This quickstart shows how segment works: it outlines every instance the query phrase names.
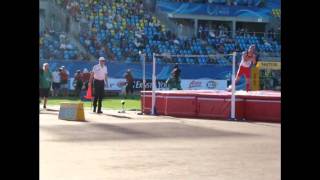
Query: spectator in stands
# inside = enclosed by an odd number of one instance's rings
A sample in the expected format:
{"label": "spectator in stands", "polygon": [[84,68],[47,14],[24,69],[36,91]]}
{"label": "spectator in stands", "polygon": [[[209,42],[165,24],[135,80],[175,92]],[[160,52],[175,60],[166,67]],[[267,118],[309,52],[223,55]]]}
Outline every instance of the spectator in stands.
{"label": "spectator in stands", "polygon": [[58,96],[60,89],[61,77],[60,75],[61,69],[57,69],[53,72],[52,73],[53,80],[52,85],[52,87],[53,91],[52,96]]}
{"label": "spectator in stands", "polygon": [[198,33],[199,31],[199,36],[202,40],[204,38],[203,35],[203,28],[201,24],[199,27]]}
{"label": "spectator in stands", "polygon": [[238,4],[238,0],[232,0],[233,2],[231,3],[235,6],[239,5]]}
{"label": "spectator in stands", "polygon": [[244,28],[244,37],[249,37],[250,35],[249,36],[249,32],[248,28]]}
{"label": "spectator in stands", "polygon": [[40,71],[40,97],[44,99],[43,109],[46,109],[47,101],[47,100],[49,96],[52,80],[52,74],[49,69],[49,65],[48,63],[44,63],[43,66],[43,71]]}
{"label": "spectator in stands", "polygon": [[276,36],[275,41],[278,41],[278,43],[281,39],[281,27],[280,25],[277,29],[277,33],[275,34]]}
{"label": "spectator in stands", "polygon": [[219,37],[223,37],[224,33],[224,28],[222,24],[220,25],[219,26]]}
{"label": "spectator in stands", "polygon": [[60,77],[61,75],[61,83],[60,87],[63,95],[64,97],[68,96],[68,82],[69,76],[68,72],[63,65],[61,68]]}
{"label": "spectator in stands", "polygon": [[224,54],[224,46],[222,42],[219,46],[218,51],[218,52],[222,54],[223,52]]}
{"label": "spectator in stands", "polygon": [[263,39],[264,45],[269,48],[271,47],[271,44],[267,41],[269,40]]}
{"label": "spectator in stands", "polygon": [[210,29],[209,33],[209,37],[214,38],[215,38],[215,33],[214,29]]}
{"label": "spectator in stands", "polygon": [[53,36],[54,34],[55,36],[55,32],[53,28],[50,28],[49,31],[49,35]]}
{"label": "spectator in stands", "polygon": [[273,39],[274,29],[272,28],[268,30],[268,39],[272,40]]}
{"label": "spectator in stands", "polygon": [[252,36],[255,37],[256,37],[256,32],[253,32]]}
{"label": "spectator in stands", "polygon": [[242,0],[243,5],[248,6],[248,1],[250,0]]}
{"label": "spectator in stands", "polygon": [[83,42],[85,42],[85,44],[87,47],[90,46],[90,41],[91,40],[87,39]]}
{"label": "spectator in stands", "polygon": [[65,43],[61,43],[60,48],[62,50],[66,50],[66,48],[67,48]]}
{"label": "spectator in stands", "polygon": [[66,39],[66,35],[63,33],[62,32],[59,36],[60,43],[65,43]]}
{"label": "spectator in stands", "polygon": [[274,41],[276,38],[276,33],[274,29],[272,27],[271,34],[271,41]]}
{"label": "spectator in stands", "polygon": [[261,1],[256,4],[256,5],[261,8],[266,6],[266,0],[259,0]]}
{"label": "spectator in stands", "polygon": [[43,44],[43,39],[42,35],[40,35],[39,42],[39,47],[42,48]]}
{"label": "spectator in stands", "polygon": [[124,77],[126,80],[126,85],[125,89],[126,93],[125,98],[127,98],[130,93],[131,97],[133,94],[133,83],[134,83],[132,74],[130,69],[129,68],[125,74],[124,73]]}
{"label": "spectator in stands", "polygon": [[105,59],[104,57],[100,57],[99,60],[99,64],[95,65],[93,68],[90,78],[89,83],[89,87],[92,82],[93,82],[94,92],[93,111],[94,112],[96,112],[97,103],[98,101],[98,108],[97,112],[98,114],[103,113],[101,110],[102,106],[102,102],[104,94],[104,88],[107,81],[108,71],[107,72],[107,67],[105,64]]}
{"label": "spectator in stands", "polygon": [[175,64],[175,65],[172,71],[171,70],[171,74],[170,76],[166,82],[167,86],[168,84],[169,90],[174,89],[182,90],[181,86],[181,82],[180,77],[181,71],[179,67],[178,68],[178,64]]}
{"label": "spectator in stands", "polygon": [[243,36],[244,34],[244,28],[239,28],[241,29],[237,29],[239,30],[237,31],[239,36]]}
{"label": "spectator in stands", "polygon": [[178,34],[179,38],[185,39],[184,38],[184,34],[183,33],[184,29],[184,25],[183,24],[179,24],[178,30]]}
{"label": "spectator in stands", "polygon": [[204,39],[207,39],[209,31],[209,29],[207,25],[205,26],[203,32],[204,30]]}
{"label": "spectator in stands", "polygon": [[235,46],[235,50],[236,52],[240,52],[241,50],[240,44],[237,42]]}

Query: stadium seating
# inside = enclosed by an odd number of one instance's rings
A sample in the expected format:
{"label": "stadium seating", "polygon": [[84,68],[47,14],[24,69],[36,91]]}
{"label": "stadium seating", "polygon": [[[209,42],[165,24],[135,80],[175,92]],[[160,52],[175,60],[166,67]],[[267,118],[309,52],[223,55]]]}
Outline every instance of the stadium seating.
{"label": "stadium seating", "polygon": [[[77,59],[77,56],[79,51],[76,47],[75,45],[70,42],[69,41],[65,34],[63,33],[50,32],[40,31],[40,48],[39,53],[40,59]],[[62,35],[61,37],[59,36]]]}
{"label": "stadium seating", "polygon": [[[183,55],[192,54],[204,55],[211,54],[221,51],[221,53],[229,53],[234,51],[238,45],[241,52],[253,44],[257,44],[257,49],[261,52],[280,52],[281,47],[278,42],[274,41],[264,42],[260,37],[245,35],[247,36],[236,36],[235,38],[227,37],[230,41],[226,42],[224,37],[210,37],[206,31],[206,38],[187,38],[181,39],[175,34],[166,29],[155,16],[145,11],[141,0],[128,0],[106,1],[93,0],[89,1],[77,0],[55,0],[60,7],[65,8],[73,2],[79,6],[79,12],[75,16],[82,16],[88,20],[90,27],[87,31],[80,31],[79,41],[91,55],[95,57],[104,56],[114,61],[132,63],[140,61],[138,51],[146,52],[146,60],[152,62],[152,53],[160,53],[183,54]],[[77,58],[78,50],[74,48],[61,50],[61,42],[59,42],[59,35],[55,35],[45,36],[43,32],[40,36],[40,57],[45,59],[50,58],[73,59]],[[172,62],[203,64],[217,63],[222,64],[229,62],[222,59],[214,59],[205,57],[197,58],[182,58],[162,58],[163,63]],[[214,0],[210,3],[226,3],[226,0]],[[237,0],[237,5],[241,5],[247,2],[243,0]]]}
{"label": "stadium seating", "polygon": [[262,1],[264,0],[163,0],[161,1],[176,2],[181,2],[190,3],[188,2],[197,3],[206,3],[220,5],[240,6],[252,6],[261,7],[262,5]]}

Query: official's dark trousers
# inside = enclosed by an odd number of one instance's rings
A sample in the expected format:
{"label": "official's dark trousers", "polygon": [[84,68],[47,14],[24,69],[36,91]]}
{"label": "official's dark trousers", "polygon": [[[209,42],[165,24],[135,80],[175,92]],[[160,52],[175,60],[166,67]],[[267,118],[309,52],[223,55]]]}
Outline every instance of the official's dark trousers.
{"label": "official's dark trousers", "polygon": [[94,91],[94,99],[93,103],[94,111],[96,110],[97,103],[98,101],[98,112],[101,111],[102,104],[102,100],[104,95],[104,80],[97,80],[95,79],[93,83]]}

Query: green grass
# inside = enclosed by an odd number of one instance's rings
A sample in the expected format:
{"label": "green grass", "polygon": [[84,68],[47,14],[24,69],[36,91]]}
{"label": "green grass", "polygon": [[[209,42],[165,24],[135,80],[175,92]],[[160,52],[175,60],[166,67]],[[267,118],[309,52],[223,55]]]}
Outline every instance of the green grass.
{"label": "green grass", "polygon": [[[102,106],[103,108],[112,109],[121,109],[121,100],[124,98],[117,96],[113,96],[111,97],[109,96],[104,98],[102,102]],[[65,102],[81,102],[80,98],[72,97],[49,97],[47,104],[48,106],[53,105],[60,105],[60,103]],[[126,110],[135,109],[139,110],[141,109],[140,96],[133,96],[132,98],[124,99],[125,101],[125,108]],[[81,101],[84,103],[84,107],[91,107],[91,101]]]}

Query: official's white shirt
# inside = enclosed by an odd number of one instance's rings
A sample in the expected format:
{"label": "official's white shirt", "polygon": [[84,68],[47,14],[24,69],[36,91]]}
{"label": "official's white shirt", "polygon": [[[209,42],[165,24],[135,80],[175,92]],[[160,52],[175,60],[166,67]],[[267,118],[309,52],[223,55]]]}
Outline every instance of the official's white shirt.
{"label": "official's white shirt", "polygon": [[98,64],[94,66],[92,72],[93,70],[94,75],[94,79],[101,80],[105,80],[105,77],[108,72],[107,71],[107,66],[105,65],[104,64],[103,69],[100,64]]}

